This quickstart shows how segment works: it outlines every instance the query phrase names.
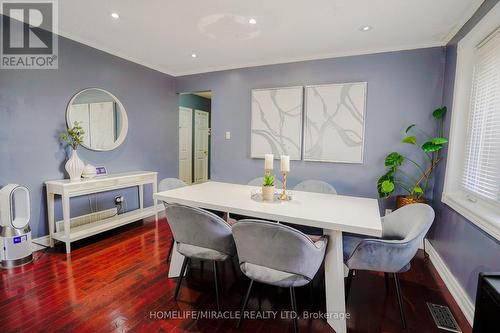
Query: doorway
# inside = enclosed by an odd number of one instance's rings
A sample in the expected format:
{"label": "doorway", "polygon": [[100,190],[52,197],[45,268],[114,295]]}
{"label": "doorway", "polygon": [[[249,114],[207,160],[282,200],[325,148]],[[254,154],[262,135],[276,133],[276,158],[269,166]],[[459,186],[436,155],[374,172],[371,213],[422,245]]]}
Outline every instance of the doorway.
{"label": "doorway", "polygon": [[211,103],[212,95],[210,91],[202,91],[204,92],[186,93],[179,94],[179,178],[189,184],[207,182],[210,178],[210,162],[211,142],[210,138],[211,120]]}

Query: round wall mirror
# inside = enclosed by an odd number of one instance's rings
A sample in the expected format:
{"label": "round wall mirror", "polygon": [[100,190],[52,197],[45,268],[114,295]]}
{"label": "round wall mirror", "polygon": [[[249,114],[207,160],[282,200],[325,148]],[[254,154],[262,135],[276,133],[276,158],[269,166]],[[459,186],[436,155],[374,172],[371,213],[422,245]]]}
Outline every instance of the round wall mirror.
{"label": "round wall mirror", "polygon": [[126,112],[121,102],[112,94],[105,90],[97,88],[88,88],[79,92],[70,100],[66,114],[67,126],[72,127],[76,121],[81,125],[85,132],[84,139],[82,145],[89,149],[99,151],[107,151],[115,149],[122,144],[126,137],[128,130],[128,120]]}

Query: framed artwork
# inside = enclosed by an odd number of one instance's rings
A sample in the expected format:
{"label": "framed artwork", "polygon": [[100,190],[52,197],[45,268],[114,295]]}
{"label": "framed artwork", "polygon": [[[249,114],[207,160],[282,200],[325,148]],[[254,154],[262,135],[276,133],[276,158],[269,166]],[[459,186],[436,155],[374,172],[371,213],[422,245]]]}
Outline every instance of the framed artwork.
{"label": "framed artwork", "polygon": [[289,155],[291,160],[300,160],[302,148],[302,129],[303,107],[303,87],[286,87],[282,88],[260,89],[252,89],[251,96],[252,100],[251,113],[251,158],[263,158],[265,153],[273,153],[278,159],[280,155]]}
{"label": "framed artwork", "polygon": [[305,86],[304,143],[303,160],[308,161],[336,162],[349,163],[363,163],[366,105],[366,98],[367,82]]}

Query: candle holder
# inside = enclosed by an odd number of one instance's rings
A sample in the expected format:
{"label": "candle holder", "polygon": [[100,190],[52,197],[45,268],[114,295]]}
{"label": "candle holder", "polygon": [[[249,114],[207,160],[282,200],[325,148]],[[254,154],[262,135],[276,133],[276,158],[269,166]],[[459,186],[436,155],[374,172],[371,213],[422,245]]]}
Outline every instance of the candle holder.
{"label": "candle holder", "polygon": [[283,173],[282,171],[283,183],[283,187],[282,192],[279,196],[279,200],[285,201],[289,201],[290,199],[286,192],[286,184],[288,172],[284,171]]}

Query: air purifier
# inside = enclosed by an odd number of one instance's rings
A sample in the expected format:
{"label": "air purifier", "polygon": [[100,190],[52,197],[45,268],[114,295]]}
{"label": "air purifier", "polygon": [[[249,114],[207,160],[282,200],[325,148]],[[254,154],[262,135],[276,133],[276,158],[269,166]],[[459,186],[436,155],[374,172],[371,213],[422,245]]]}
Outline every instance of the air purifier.
{"label": "air purifier", "polygon": [[30,198],[29,191],[26,187],[15,184],[9,184],[0,189],[0,265],[3,269],[22,265],[33,261],[31,238],[31,230],[29,225],[30,217]]}

